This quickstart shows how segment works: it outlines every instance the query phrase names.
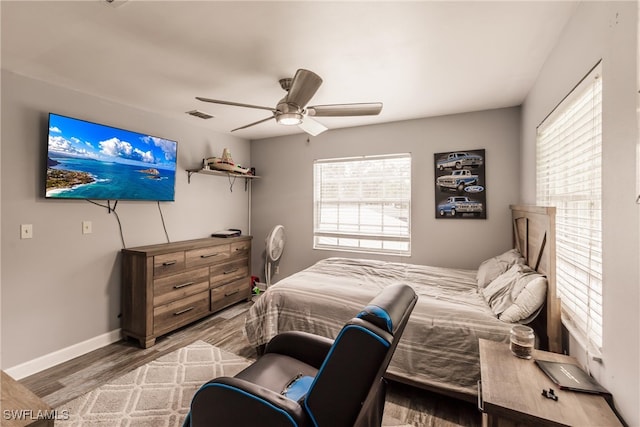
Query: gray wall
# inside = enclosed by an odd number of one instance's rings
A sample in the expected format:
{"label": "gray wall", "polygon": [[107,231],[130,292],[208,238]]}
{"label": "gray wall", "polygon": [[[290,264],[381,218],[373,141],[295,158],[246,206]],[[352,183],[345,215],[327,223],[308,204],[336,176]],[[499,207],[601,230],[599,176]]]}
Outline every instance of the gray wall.
{"label": "gray wall", "polygon": [[[566,28],[553,52],[548,59],[523,106],[521,191],[523,202],[535,203],[535,149],[536,127],[600,58],[603,62],[603,262],[603,360],[601,364],[589,360],[590,368],[595,377],[614,394],[616,403],[628,425],[640,426],[640,352],[639,348],[640,334],[640,279],[638,269],[640,257],[640,222],[639,207],[636,203],[636,188],[638,134],[636,118],[637,70],[636,61],[638,13],[636,2],[583,2]],[[571,353],[584,361],[585,351],[576,340],[571,339]]]}
{"label": "gray wall", "polygon": [[[273,283],[328,256],[371,257],[395,261],[475,269],[481,261],[511,247],[510,205],[519,199],[519,168],[520,108],[502,109],[430,118],[347,129],[330,130],[316,137],[300,135],[251,141],[252,164],[262,178],[254,182],[252,195],[253,273],[264,277],[264,239],[275,224],[282,224],[285,228],[287,243],[280,264],[280,274],[273,277]],[[336,252],[312,249],[313,218],[313,161],[317,159],[395,153],[412,153],[412,257],[388,257],[346,252]],[[486,148],[488,213],[487,220],[459,219],[435,219],[434,194],[434,153]],[[331,127],[330,119],[325,119],[326,124]]]}
{"label": "gray wall", "polygon": [[[2,271],[1,330],[2,368],[5,369],[110,332],[120,327],[120,275],[119,252],[122,247],[116,218],[106,210],[85,201],[45,200],[42,195],[48,111],[158,136],[178,141],[178,169],[176,179],[176,201],[161,203],[170,240],[175,241],[208,236],[213,231],[224,228],[248,229],[248,194],[239,180],[231,193],[226,178],[194,174],[189,185],[185,169],[199,166],[203,157],[221,154],[223,148],[228,147],[237,162],[250,165],[249,141],[209,131],[197,119],[173,120],[77,92],[2,71],[2,130],[1,199]],[[117,207],[127,247],[166,242],[156,202],[121,202]],[[20,224],[33,224],[33,239],[20,241]],[[83,220],[93,221],[93,234],[82,235],[81,226]]]}

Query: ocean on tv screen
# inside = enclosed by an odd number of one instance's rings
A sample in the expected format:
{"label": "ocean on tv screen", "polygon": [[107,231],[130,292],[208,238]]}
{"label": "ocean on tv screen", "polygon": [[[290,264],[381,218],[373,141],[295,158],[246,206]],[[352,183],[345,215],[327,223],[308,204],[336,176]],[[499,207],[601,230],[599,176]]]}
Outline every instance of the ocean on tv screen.
{"label": "ocean on tv screen", "polygon": [[99,199],[104,200],[149,200],[174,201],[177,142],[57,115],[51,114],[49,124],[46,190],[46,198]]}

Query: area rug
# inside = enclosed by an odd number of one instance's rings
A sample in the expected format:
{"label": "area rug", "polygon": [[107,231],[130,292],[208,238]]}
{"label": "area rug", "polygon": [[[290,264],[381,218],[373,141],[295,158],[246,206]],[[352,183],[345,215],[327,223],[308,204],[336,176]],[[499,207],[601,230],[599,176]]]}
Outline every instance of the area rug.
{"label": "area rug", "polygon": [[213,346],[203,341],[196,342],[159,358],[56,409],[69,415],[69,420],[56,420],[56,426],[67,426],[80,427],[84,426],[117,427],[132,426],[147,427],[179,427],[188,413],[191,399],[200,386],[211,379],[220,376],[233,376],[249,364],[248,360]]}
{"label": "area rug", "polygon": [[[212,378],[223,376],[233,376],[250,364],[249,360],[225,351],[202,341],[196,342],[159,358],[56,409],[60,413],[69,414],[69,419],[56,421],[56,426],[75,427],[94,426],[103,427],[180,427],[189,410],[191,399],[200,386]],[[382,426],[389,427],[399,427],[405,425],[386,415]]]}

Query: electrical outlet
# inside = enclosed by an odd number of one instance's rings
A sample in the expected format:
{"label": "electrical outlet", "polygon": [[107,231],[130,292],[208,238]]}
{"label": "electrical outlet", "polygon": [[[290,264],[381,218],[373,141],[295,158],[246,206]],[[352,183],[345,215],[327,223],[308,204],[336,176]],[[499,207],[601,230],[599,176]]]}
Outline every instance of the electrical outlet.
{"label": "electrical outlet", "polygon": [[21,227],[21,239],[31,239],[33,236],[33,225],[31,224],[22,224]]}
{"label": "electrical outlet", "polygon": [[274,274],[278,275],[279,273],[279,265],[277,265],[275,269],[275,270]]}
{"label": "electrical outlet", "polygon": [[91,234],[92,232],[92,222],[90,221],[83,221],[82,224],[82,233],[85,234]]}

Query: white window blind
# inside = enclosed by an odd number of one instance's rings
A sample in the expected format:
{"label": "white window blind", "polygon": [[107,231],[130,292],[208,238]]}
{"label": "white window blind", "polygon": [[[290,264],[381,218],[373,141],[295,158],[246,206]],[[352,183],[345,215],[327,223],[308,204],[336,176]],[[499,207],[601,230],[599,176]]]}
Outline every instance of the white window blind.
{"label": "white window blind", "polygon": [[390,155],[318,160],[314,161],[314,249],[325,249],[405,255],[410,255],[411,173],[411,154]]}
{"label": "white window blind", "polygon": [[563,320],[585,337],[588,343],[600,350],[602,346],[602,231],[601,208],[602,190],[601,179],[602,139],[602,89],[601,66],[597,65],[539,126],[537,134],[537,204],[556,207],[556,257],[557,283],[563,310]]}

